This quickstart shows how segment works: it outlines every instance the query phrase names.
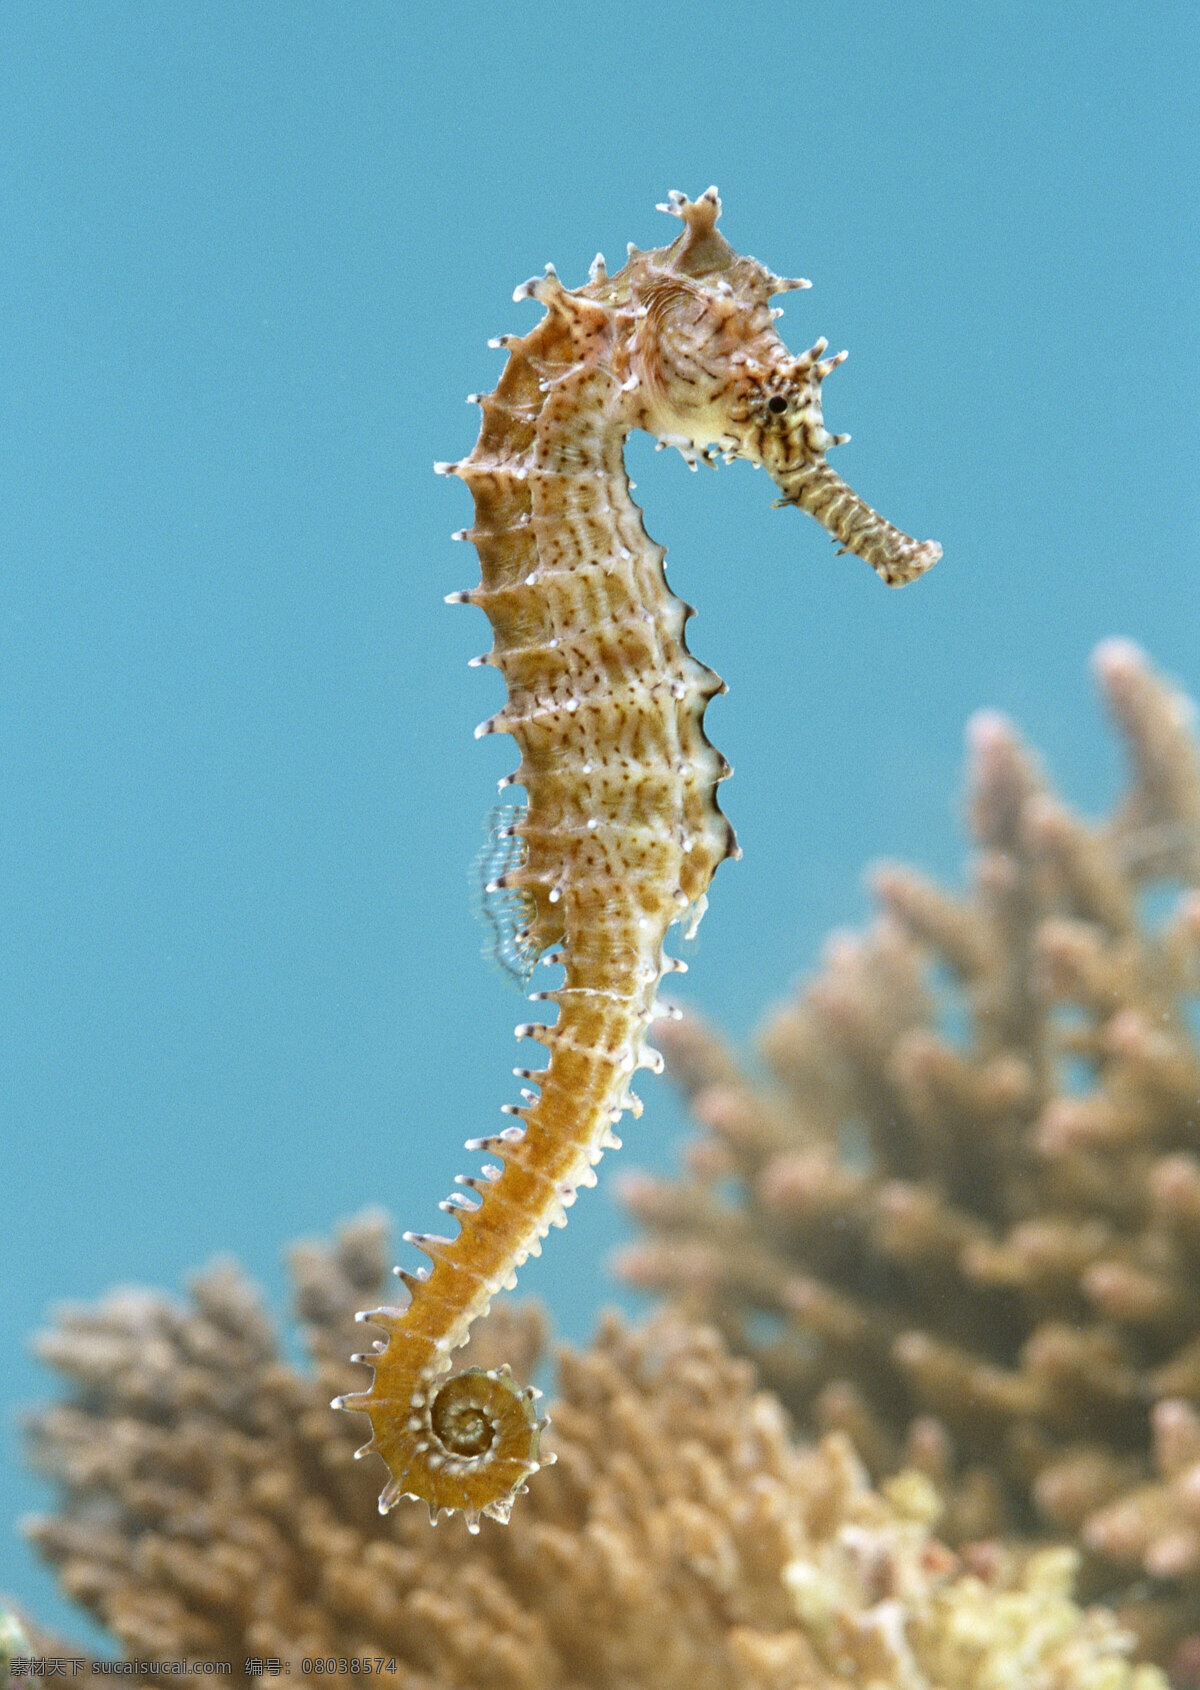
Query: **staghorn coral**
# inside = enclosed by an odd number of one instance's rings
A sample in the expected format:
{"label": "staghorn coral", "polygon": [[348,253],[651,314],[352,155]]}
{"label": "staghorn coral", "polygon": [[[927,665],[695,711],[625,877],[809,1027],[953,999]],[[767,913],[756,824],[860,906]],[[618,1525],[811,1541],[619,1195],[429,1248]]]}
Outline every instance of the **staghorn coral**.
{"label": "staghorn coral", "polygon": [[1190,706],[1127,641],[1109,640],[1096,651],[1095,672],[1130,756],[1130,786],[1109,820],[1089,825],[1066,808],[1004,718],[980,713],[969,726],[968,818],[976,849],[969,891],[955,896],[904,867],[882,866],[872,880],[883,914],[865,934],[832,937],[820,972],[766,1022],[759,1043],[774,1084],[759,1085],[715,1034],[692,1015],[663,1032],[663,1050],[701,1128],[681,1181],[627,1177],[623,1195],[649,1236],[622,1253],[622,1274],[716,1325],[806,1425],[847,1430],[876,1476],[907,1460],[936,1479],[951,1542],[1007,1531],[1079,1534],[1091,1587],[1111,1592],[1146,1574],[1130,1613],[1155,1653],[1200,1624],[1200,1421],[1200,1215],[1200,1064],[1194,1016],[1200,974],[1200,776]]}
{"label": "staghorn coral", "polygon": [[[347,1226],[333,1249],[304,1245],[291,1256],[313,1369],[305,1376],[284,1361],[256,1293],[232,1266],[220,1266],[195,1280],[190,1307],[144,1292],[119,1291],[95,1308],[67,1309],[39,1349],[71,1385],[69,1401],[39,1411],[30,1428],[36,1462],[62,1487],[62,1512],[31,1527],[69,1593],[103,1619],[133,1657],[228,1659],[279,1656],[298,1676],[305,1656],[394,1661],[392,1681],[414,1690],[825,1690],[852,1684],[882,1690],[1165,1690],[1158,1671],[1128,1664],[1129,1641],[1104,1609],[1084,1614],[1070,1598],[1071,1552],[1049,1551],[1018,1565],[999,1553],[970,1571],[929,1535],[937,1501],[926,1477],[910,1471],[875,1491],[843,1434],[797,1450],[777,1402],[753,1388],[749,1365],[726,1355],[716,1335],[666,1318],[637,1333],[609,1319],[592,1349],[562,1354],[554,1430],[558,1464],[536,1476],[518,1522],[506,1530],[487,1520],[474,1538],[460,1516],[434,1529],[415,1510],[384,1517],[366,1505],[378,1483],[375,1458],[354,1465],[355,1425],[326,1406],[354,1307],[381,1280],[387,1245],[378,1216]],[[496,1349],[532,1365],[542,1336],[536,1316],[495,1311],[472,1341],[471,1361],[485,1366]]]}

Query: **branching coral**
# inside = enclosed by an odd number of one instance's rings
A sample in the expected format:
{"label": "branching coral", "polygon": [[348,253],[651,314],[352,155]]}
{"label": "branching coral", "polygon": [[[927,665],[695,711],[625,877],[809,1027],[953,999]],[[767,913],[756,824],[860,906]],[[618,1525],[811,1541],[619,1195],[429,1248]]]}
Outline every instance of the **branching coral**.
{"label": "branching coral", "polygon": [[[417,1510],[379,1516],[375,1459],[354,1465],[355,1426],[328,1408],[354,1307],[378,1291],[386,1254],[382,1225],[368,1218],[344,1230],[333,1250],[307,1245],[292,1256],[314,1369],[305,1376],[284,1361],[256,1293],[232,1267],[199,1277],[186,1308],[147,1293],[118,1292],[96,1308],[67,1310],[39,1348],[71,1385],[70,1401],[41,1410],[31,1423],[34,1456],[62,1489],[62,1512],[32,1528],[68,1591],[102,1619],[134,1657],[227,1659],[279,1656],[300,1677],[304,1657],[394,1661],[393,1681],[416,1690],[843,1690],[846,1683],[899,1690],[1165,1690],[1157,1671],[1128,1665],[1128,1641],[1103,1609],[1083,1614],[1070,1598],[1071,1554],[1054,1550],[1015,1566],[1000,1553],[970,1571],[930,1536],[934,1487],[913,1471],[874,1491],[843,1434],[799,1451],[776,1401],[753,1388],[749,1364],[729,1359],[715,1335],[666,1318],[637,1333],[609,1320],[592,1349],[562,1355],[554,1429],[558,1464],[537,1475],[519,1519],[505,1530],[487,1521],[474,1539],[459,1518],[433,1529]],[[497,1314],[481,1327],[470,1361],[489,1362],[488,1344],[530,1364],[542,1336],[535,1317]]]}
{"label": "branching coral", "polygon": [[759,1043],[775,1084],[757,1084],[718,1037],[689,1015],[659,1040],[701,1128],[681,1181],[628,1178],[624,1194],[649,1236],[623,1253],[623,1274],[719,1327],[805,1424],[846,1429],[877,1476],[906,1460],[933,1476],[947,1503],[946,1531],[958,1543],[1001,1531],[1076,1533],[1091,1557],[1091,1586],[1111,1592],[1141,1574],[1135,1620],[1156,1652],[1200,1623],[1200,1064],[1194,1016],[1200,973],[1200,776],[1190,705],[1124,640],[1100,646],[1094,669],[1129,752],[1131,784],[1110,820],[1092,826],[1065,807],[1003,717],[981,713],[969,727],[968,817],[976,849],[970,891],[956,897],[904,867],[884,866],[872,877],[883,914],[866,934],[834,936],[819,974],[767,1021]]}

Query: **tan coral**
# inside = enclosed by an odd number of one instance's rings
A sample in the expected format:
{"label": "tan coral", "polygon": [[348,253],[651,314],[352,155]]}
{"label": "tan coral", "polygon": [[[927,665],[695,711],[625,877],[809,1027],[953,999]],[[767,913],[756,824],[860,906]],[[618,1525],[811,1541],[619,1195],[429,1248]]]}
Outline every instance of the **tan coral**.
{"label": "tan coral", "polygon": [[[554,1427],[558,1465],[537,1475],[518,1521],[506,1530],[486,1520],[475,1538],[458,1517],[432,1530],[416,1512],[382,1516],[363,1505],[379,1477],[353,1462],[354,1426],[326,1406],[353,1307],[381,1278],[387,1244],[378,1217],[345,1228],[333,1250],[308,1244],[292,1256],[314,1372],[303,1375],[284,1361],[254,1290],[229,1266],[199,1277],[187,1307],[147,1293],[118,1292],[94,1309],[68,1309],[39,1348],[70,1384],[69,1400],[38,1412],[32,1423],[32,1450],[63,1495],[61,1513],[35,1523],[33,1538],[59,1569],[64,1588],[109,1626],[131,1657],[232,1661],[239,1682],[255,1678],[254,1661],[278,1657],[299,1679],[305,1658],[384,1662],[387,1681],[416,1690],[843,1690],[848,1682],[879,1690],[1166,1690],[1158,1674],[1129,1666],[1129,1640],[1103,1610],[1084,1614],[1070,1599],[1070,1556],[965,1569],[929,1532],[938,1505],[928,1478],[910,1471],[876,1492],[843,1435],[797,1450],[777,1402],[754,1388],[747,1363],[728,1358],[716,1336],[667,1318],[635,1333],[610,1320],[591,1349],[562,1354]],[[536,1316],[495,1313],[480,1327],[467,1359],[486,1368],[501,1348],[532,1369],[540,1336]]]}
{"label": "tan coral", "polygon": [[1200,1406],[1200,1076],[1195,997],[1200,988],[1200,774],[1190,706],[1127,641],[1099,647],[1095,672],[1130,753],[1131,783],[1110,820],[1090,825],[1066,808],[1004,718],[984,712],[969,727],[968,813],[975,849],[970,891],[953,895],[911,870],[887,865],[872,876],[883,915],[866,934],[834,936],[819,974],[767,1021],[759,1041],[775,1084],[760,1086],[717,1037],[689,1015],[660,1041],[701,1129],[682,1180],[629,1179],[625,1195],[648,1235],[624,1253],[624,1274],[717,1326],[807,1424],[848,1429],[876,1475],[910,1459],[935,1477],[948,1504],[946,1527],[957,1542],[1000,1531],[1079,1533],[1092,1589],[1140,1591],[1134,1615],[1154,1650],[1200,1626],[1200,1516],[1177,1472],[1155,1479],[1151,1430]]}

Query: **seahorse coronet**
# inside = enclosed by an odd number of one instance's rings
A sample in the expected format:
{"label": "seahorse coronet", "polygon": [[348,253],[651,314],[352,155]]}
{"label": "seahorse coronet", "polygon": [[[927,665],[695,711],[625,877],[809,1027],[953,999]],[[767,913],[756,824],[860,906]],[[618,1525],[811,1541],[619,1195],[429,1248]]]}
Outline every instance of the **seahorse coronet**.
{"label": "seahorse coronet", "polygon": [[442,1206],[460,1225],[456,1238],[406,1233],[431,1265],[399,1273],[409,1304],[359,1316],[385,1333],[360,1360],[373,1369],[371,1388],[338,1398],[335,1406],[369,1415],[373,1434],[363,1451],[381,1453],[391,1473],[379,1507],[415,1496],[431,1510],[504,1521],[529,1477],[548,1462],[533,1393],[504,1369],[451,1371],[451,1353],[574,1201],[606,1149],[619,1148],[615,1123],[642,1108],[627,1082],[638,1068],[661,1069],[661,1058],[646,1042],[664,975],[687,966],[663,952],[670,926],[694,932],[716,867],[739,850],[716,794],[731,768],[704,733],[704,710],[725,684],[689,652],[684,631],[692,610],[667,587],[663,549],[647,536],[624,465],[624,439],[638,427],[695,462],[742,458],[769,471],[785,504],[800,505],[893,586],[915,579],[941,556],[935,541],[915,542],[866,505],[828,466],[820,386],[846,354],[826,358],[823,338],[796,357],[777,336],[771,296],[807,286],[738,255],[717,230],[720,199],[714,187],[693,201],[674,189],[662,207],[685,225],[668,247],[630,253],[613,276],[598,255],[582,288],[566,289],[551,266],[515,291],[546,308],[535,328],[489,341],[509,354],[495,390],[470,396],[481,412],[480,438],[467,458],[434,466],[468,485],[476,508],[472,525],[455,532],[478,550],[481,584],[446,596],[486,612],[494,644],[477,662],[501,670],[508,699],[475,733],[510,733],[521,758],[500,786],[523,785],[528,801],[492,824],[484,885],[501,958],[522,981],[539,958],[563,966],[563,982],[531,997],[558,1006],[557,1020],[519,1024],[515,1034],[548,1050],[544,1069],[520,1069],[523,1103],[503,1106],[520,1123],[467,1143],[500,1162],[459,1180],[478,1201],[455,1194]]}

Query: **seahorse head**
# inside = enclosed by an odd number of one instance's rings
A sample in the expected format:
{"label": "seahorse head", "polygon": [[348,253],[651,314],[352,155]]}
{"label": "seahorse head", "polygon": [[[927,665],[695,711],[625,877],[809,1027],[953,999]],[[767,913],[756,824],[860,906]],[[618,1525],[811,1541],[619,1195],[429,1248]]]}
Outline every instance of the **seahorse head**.
{"label": "seahorse head", "polygon": [[665,209],[685,220],[686,230],[669,248],[631,256],[627,271],[632,328],[627,354],[636,423],[687,454],[717,451],[729,459],[743,457],[763,466],[777,479],[812,461],[840,440],[824,429],[819,384],[845,355],[823,360],[824,341],[799,356],[793,356],[774,329],[773,294],[810,285],[804,280],[778,278],[755,260],[737,255],[715,228],[721,204],[714,188],[695,201],[674,194]]}
{"label": "seahorse head", "polygon": [[714,187],[693,202],[676,192],[662,208],[683,220],[685,231],[668,247],[644,253],[631,248],[628,264],[611,280],[601,271],[583,292],[616,308],[614,373],[621,384],[628,424],[652,432],[663,446],[676,446],[694,467],[697,457],[744,458],[766,469],[783,494],[780,503],[798,505],[816,518],[845,549],[865,558],[888,585],[900,586],[922,574],[942,555],[936,541],[917,542],[887,522],[839,478],[824,459],[829,448],[849,441],[849,434],[831,434],[824,425],[820,384],[848,354],[825,357],[825,339],[796,356],[777,335],[771,297],[810,283],[776,276],[754,259],[737,255],[715,228],[721,205]]}

